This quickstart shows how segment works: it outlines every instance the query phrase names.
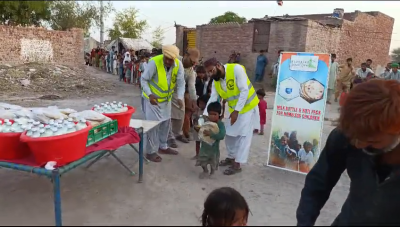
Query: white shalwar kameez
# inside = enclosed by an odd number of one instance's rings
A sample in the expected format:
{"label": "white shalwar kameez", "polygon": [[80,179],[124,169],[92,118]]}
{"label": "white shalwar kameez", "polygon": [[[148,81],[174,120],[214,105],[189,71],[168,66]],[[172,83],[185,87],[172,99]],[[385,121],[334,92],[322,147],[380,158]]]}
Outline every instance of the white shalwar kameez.
{"label": "white shalwar kameez", "polygon": [[[149,99],[145,98],[142,93],[143,99],[143,105],[145,117],[146,120],[161,121],[159,125],[148,132],[146,134],[144,137],[144,149],[147,154],[151,154],[156,153],[160,149],[164,150],[168,148],[167,139],[170,127],[171,109],[171,101],[168,102],[158,103],[158,106],[150,103]],[[144,72],[141,77],[141,83],[142,89],[148,96],[152,94],[148,82],[153,79],[158,77],[156,65],[154,61],[149,61]],[[184,72],[183,65],[179,60],[179,68],[176,80],[176,91],[179,99],[183,100],[184,98],[185,87]],[[171,79],[171,75],[173,70],[173,66],[169,70],[165,67],[167,77],[168,87],[170,87]],[[174,67],[178,67],[175,63]]]}
{"label": "white shalwar kameez", "polygon": [[[247,162],[248,158],[254,129],[259,129],[260,125],[260,119],[258,105],[251,110],[243,114],[239,114],[236,122],[231,126],[230,119],[226,119],[225,124],[226,130],[226,134],[225,141],[228,154],[228,158],[235,159],[235,162],[243,164]],[[236,85],[240,91],[239,99],[236,105],[235,110],[240,112],[243,108],[247,100],[249,89],[247,83],[248,76],[245,71],[241,65],[236,65],[234,68],[234,73]],[[213,83],[212,86],[211,96],[207,104],[217,101],[220,96],[215,88],[215,83]],[[220,83],[223,90],[227,91],[225,79],[220,79]],[[208,116],[207,107],[203,114]],[[226,64],[225,67],[225,75],[226,73]]]}

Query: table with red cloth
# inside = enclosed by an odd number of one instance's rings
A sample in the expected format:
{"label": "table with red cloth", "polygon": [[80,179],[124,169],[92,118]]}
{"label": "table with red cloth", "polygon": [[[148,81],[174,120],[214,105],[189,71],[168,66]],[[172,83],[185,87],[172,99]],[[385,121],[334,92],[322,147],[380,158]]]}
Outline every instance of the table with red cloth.
{"label": "table with red cloth", "polygon": [[[125,145],[130,145],[139,155],[139,184],[143,179],[143,164],[144,160],[143,149],[143,137],[144,131],[143,126],[136,127],[131,125],[131,127],[125,127],[119,128],[117,133],[86,148],[86,154],[83,158],[63,166],[55,166],[55,170],[49,170],[35,163],[33,156],[22,159],[14,160],[0,160],[0,168],[5,168],[27,172],[33,173],[44,176],[49,177],[53,184],[55,219],[55,226],[62,226],[61,202],[60,185],[60,176],[77,167],[91,160],[93,161],[85,168],[88,168],[97,161],[106,156],[112,156],[126,169],[133,175],[136,173],[132,171],[116,156],[115,151],[119,148]],[[139,143],[139,150],[132,144],[136,144]],[[133,120],[140,123],[143,120]]]}

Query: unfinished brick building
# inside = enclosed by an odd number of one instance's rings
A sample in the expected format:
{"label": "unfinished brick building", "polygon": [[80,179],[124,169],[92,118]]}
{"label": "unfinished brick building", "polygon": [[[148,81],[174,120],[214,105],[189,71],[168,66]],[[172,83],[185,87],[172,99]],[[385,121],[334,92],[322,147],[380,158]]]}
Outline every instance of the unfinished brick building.
{"label": "unfinished brick building", "polygon": [[[247,24],[240,24],[234,23],[201,25],[196,27],[196,45],[205,59],[214,56],[222,62],[226,62],[233,50],[241,53],[241,62],[246,68],[250,79],[254,76],[255,61],[260,49],[266,50],[269,61],[267,72],[269,72],[270,65],[277,61],[277,51],[281,49],[286,51],[328,53],[336,53],[341,64],[346,58],[352,57],[355,65],[358,66],[368,58],[373,59],[373,67],[384,66],[389,60],[389,50],[394,19],[380,12],[362,12],[358,11],[347,13],[342,12],[339,16],[331,14],[300,15],[277,17],[268,17],[250,20]],[[183,34],[187,28],[177,25],[176,30],[176,45],[183,50],[185,42]]]}

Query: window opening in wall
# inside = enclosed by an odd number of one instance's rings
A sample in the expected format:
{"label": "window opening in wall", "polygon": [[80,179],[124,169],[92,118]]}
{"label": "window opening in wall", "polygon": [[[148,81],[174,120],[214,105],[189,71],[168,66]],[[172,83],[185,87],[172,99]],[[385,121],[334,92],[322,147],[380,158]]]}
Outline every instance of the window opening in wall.
{"label": "window opening in wall", "polygon": [[269,22],[263,21],[259,21],[261,22],[254,22],[253,40],[253,44],[252,46],[253,52],[258,52],[262,50],[268,52],[269,42],[270,33],[270,29],[271,23]]}

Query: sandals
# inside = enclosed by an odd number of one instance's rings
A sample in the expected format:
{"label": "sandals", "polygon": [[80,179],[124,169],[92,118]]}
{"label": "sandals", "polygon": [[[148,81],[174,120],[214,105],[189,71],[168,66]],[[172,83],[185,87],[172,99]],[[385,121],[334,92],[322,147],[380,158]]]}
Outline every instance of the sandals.
{"label": "sandals", "polygon": [[183,136],[181,135],[179,136],[177,136],[176,139],[177,140],[184,143],[189,143],[189,140]]}
{"label": "sandals", "polygon": [[174,150],[170,148],[168,148],[164,150],[160,149],[159,149],[158,153],[160,154],[169,155],[177,155],[179,154],[178,151]]}
{"label": "sandals", "polygon": [[178,146],[175,140],[176,139],[172,139],[168,140],[168,146],[172,148],[178,148]]}
{"label": "sandals", "polygon": [[221,160],[219,163],[219,166],[229,166],[233,165],[234,161],[234,159],[232,159],[226,158],[225,160]]}
{"label": "sandals", "polygon": [[241,172],[242,170],[241,168],[237,169],[233,167],[230,167],[226,169],[223,173],[225,175],[233,175]]}
{"label": "sandals", "polygon": [[146,157],[149,161],[154,162],[156,162],[157,163],[162,161],[162,158],[156,153],[152,153],[154,154],[147,154]]}

